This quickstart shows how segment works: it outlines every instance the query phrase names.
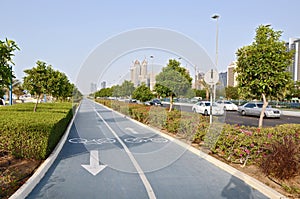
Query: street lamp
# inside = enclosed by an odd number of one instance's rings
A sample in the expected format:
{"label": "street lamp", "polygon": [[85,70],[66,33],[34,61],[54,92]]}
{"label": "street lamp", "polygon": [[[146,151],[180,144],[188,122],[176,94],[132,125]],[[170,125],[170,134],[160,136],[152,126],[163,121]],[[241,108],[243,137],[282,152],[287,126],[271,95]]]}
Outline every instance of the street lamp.
{"label": "street lamp", "polygon": [[12,68],[12,66],[10,66],[10,78],[9,93],[9,105],[12,105],[13,104],[12,97],[12,86],[13,88],[12,82],[12,78],[13,74],[11,73],[13,73]]}
{"label": "street lamp", "polygon": [[154,88],[154,84],[153,86],[154,82],[154,76],[153,72],[154,74],[153,69],[153,61],[154,57],[152,54],[150,57],[151,61],[152,59],[151,70],[150,81],[150,85],[149,85],[151,92]]}
{"label": "street lamp", "polygon": [[[216,51],[215,62],[215,66],[218,67],[218,35],[219,33],[218,20],[220,16],[218,14],[214,14],[211,18],[216,20]],[[214,88],[212,88],[214,95],[214,100],[215,102],[216,94],[216,85],[211,86]]]}
{"label": "street lamp", "polygon": [[219,30],[218,24],[218,20],[220,16],[216,14],[212,16],[213,17],[211,18],[216,20],[216,53],[215,62],[216,68],[218,65],[218,30],[219,32],[218,28]]}

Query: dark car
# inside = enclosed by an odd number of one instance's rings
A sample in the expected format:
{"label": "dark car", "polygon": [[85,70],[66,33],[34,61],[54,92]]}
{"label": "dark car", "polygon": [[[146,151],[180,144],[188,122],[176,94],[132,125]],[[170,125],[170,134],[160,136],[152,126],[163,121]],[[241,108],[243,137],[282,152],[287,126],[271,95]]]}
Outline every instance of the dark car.
{"label": "dark car", "polygon": [[153,100],[145,102],[145,105],[153,106],[151,105],[162,106],[163,105],[161,101],[158,99],[153,99]]}

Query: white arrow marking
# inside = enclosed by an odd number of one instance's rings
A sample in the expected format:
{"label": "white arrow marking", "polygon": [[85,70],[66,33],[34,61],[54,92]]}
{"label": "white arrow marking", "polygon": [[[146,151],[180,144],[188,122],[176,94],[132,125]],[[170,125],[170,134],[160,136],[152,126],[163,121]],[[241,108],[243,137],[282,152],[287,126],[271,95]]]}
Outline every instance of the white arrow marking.
{"label": "white arrow marking", "polygon": [[107,165],[100,165],[99,162],[98,150],[91,150],[90,153],[90,165],[80,165],[93,175],[95,176],[96,175],[100,172],[105,168],[106,168]]}
{"label": "white arrow marking", "polygon": [[130,131],[134,134],[138,134],[139,133],[134,130],[134,129],[127,127],[125,129]]}

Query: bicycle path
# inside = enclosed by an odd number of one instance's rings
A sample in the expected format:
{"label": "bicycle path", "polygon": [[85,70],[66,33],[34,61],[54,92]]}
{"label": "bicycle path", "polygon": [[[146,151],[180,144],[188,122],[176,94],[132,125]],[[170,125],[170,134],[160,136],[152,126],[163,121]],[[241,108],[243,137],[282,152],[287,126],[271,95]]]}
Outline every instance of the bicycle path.
{"label": "bicycle path", "polygon": [[[230,167],[230,174],[226,165],[221,163],[217,166],[211,162],[219,162],[206,156],[171,138],[163,136],[157,132],[126,117],[118,114],[102,106],[85,99],[82,103],[72,125],[67,139],[62,149],[53,164],[37,186],[32,191],[27,198],[126,198],[134,199],[149,198],[266,198],[274,197],[279,198],[283,196],[260,184],[255,189],[245,182],[249,182],[249,178]],[[223,170],[226,166],[227,171]]]}

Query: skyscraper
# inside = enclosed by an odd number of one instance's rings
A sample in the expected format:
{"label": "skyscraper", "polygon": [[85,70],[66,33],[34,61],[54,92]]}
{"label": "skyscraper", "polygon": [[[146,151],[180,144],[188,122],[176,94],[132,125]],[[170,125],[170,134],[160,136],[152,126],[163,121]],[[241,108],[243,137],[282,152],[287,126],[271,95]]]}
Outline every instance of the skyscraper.
{"label": "skyscraper", "polygon": [[135,87],[139,86],[143,83],[145,83],[147,86],[148,81],[148,77],[147,70],[148,62],[147,64],[146,58],[142,63],[142,64],[137,60],[133,63],[133,67],[132,65],[130,69],[131,75],[131,81],[134,85]]}
{"label": "skyscraper", "polygon": [[291,66],[288,67],[288,71],[291,72],[292,78],[295,81],[300,81],[300,39],[298,38],[291,38],[290,37],[289,42],[286,43],[286,45],[289,51],[294,50],[293,62]]}
{"label": "skyscraper", "polygon": [[234,62],[232,62],[227,68],[227,86],[233,86],[233,87],[237,86],[238,83],[236,79],[237,75],[236,71],[235,73],[234,70],[237,66],[236,63],[237,65],[236,61]]}

